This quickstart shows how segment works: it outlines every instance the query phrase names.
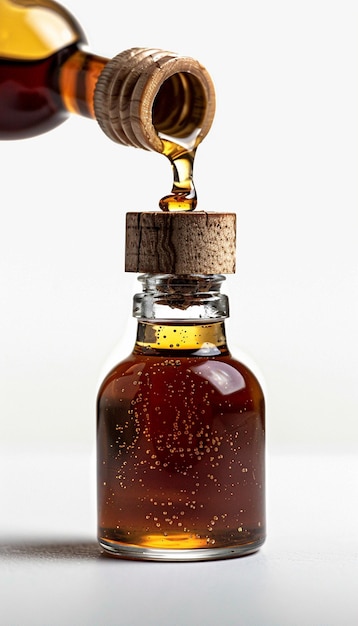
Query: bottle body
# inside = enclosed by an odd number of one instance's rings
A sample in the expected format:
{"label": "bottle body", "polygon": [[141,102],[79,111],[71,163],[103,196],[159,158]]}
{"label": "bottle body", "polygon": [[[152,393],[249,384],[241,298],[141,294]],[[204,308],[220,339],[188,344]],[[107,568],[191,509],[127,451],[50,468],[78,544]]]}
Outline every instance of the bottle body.
{"label": "bottle body", "polygon": [[102,384],[98,397],[98,529],[100,546],[107,552],[121,557],[163,560],[193,560],[227,558],[250,553],[258,549],[265,539],[264,449],[265,445],[264,400],[261,388],[255,376],[241,363],[232,357],[227,347],[223,320],[146,320],[138,321],[137,339],[133,353],[111,371]]}
{"label": "bottle body", "polygon": [[0,36],[0,139],[20,139],[37,135],[55,128],[67,118],[69,114],[62,96],[59,81],[61,69],[69,58],[73,56],[86,41],[82,30],[69,13],[59,5],[47,0],[38,0],[34,3],[29,3],[25,0],[0,0],[1,31]]}

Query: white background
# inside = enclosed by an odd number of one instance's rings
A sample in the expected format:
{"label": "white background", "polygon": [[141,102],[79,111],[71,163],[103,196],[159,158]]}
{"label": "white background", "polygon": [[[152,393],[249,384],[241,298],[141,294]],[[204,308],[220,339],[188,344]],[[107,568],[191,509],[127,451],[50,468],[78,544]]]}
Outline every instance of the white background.
{"label": "white background", "polygon": [[[357,577],[357,522],[358,374],[358,256],[357,177],[358,155],[358,3],[346,0],[324,0],[228,2],[135,2],[68,0],[67,5],[86,31],[91,51],[108,57],[133,46],[148,46],[173,50],[199,59],[211,73],[217,90],[217,112],[212,130],[199,148],[195,165],[195,181],[201,210],[234,211],[238,217],[238,271],[224,284],[231,303],[231,317],[227,325],[229,344],[247,353],[260,368],[267,395],[269,494],[269,541],[257,560],[239,560],[232,577],[242,585],[246,579],[251,598],[258,580],[261,609],[243,622],[243,626],[322,626],[355,623],[354,581]],[[124,223],[126,211],[157,210],[158,200],[172,188],[170,164],[159,154],[117,146],[105,137],[95,122],[74,116],[51,133],[26,141],[0,143],[1,183],[0,216],[0,440],[8,452],[3,457],[2,489],[9,499],[2,527],[20,536],[27,533],[72,533],[68,512],[77,506],[76,536],[94,536],[94,502],[87,497],[94,489],[92,469],[84,478],[83,468],[92,465],[95,442],[95,398],[108,355],[124,334],[130,347],[134,340],[135,323],[127,330],[137,278],[124,273]],[[60,459],[81,448],[86,466],[66,463],[62,473]],[[47,481],[51,453],[55,448],[57,496]],[[220,623],[220,603],[207,614],[207,624]],[[87,571],[89,596],[102,576]],[[310,596],[317,609],[305,616],[303,599]],[[235,601],[236,591],[221,588],[218,581],[221,597]],[[152,576],[140,570],[143,588],[150,588]],[[224,625],[241,625],[226,605],[229,617]],[[261,610],[269,605],[276,605],[266,623]],[[25,493],[26,513],[13,494]],[[166,580],[172,590],[178,570],[174,569]],[[125,569],[133,584],[139,570]],[[83,488],[80,500],[74,484],[76,476]],[[337,603],[334,593],[342,594],[345,611]],[[176,624],[190,624],[190,611]],[[56,565],[56,550],[44,547]],[[24,549],[25,560],[34,557],[34,550]],[[122,623],[144,624],[140,617]],[[168,624],[153,617],[147,624]],[[35,569],[42,581],[48,571]],[[219,572],[232,572],[233,563]],[[93,623],[82,614],[82,624]]]}
{"label": "white background", "polygon": [[[91,51],[108,57],[133,46],[152,46],[171,50],[200,59],[212,75],[217,91],[217,114],[211,131],[198,150],[195,166],[195,181],[201,210],[236,211],[238,218],[238,270],[225,284],[232,308],[227,337],[234,352],[236,346],[248,353],[260,367],[267,390],[269,442],[275,447],[352,448],[358,444],[358,352],[357,348],[358,258],[357,174],[358,156],[358,4],[352,1],[240,2],[233,6],[225,0],[211,9],[207,2],[193,1],[186,13],[183,5],[161,1],[119,5],[115,0],[94,3],[72,0],[65,3],[85,29]],[[121,336],[131,315],[132,295],[137,289],[136,276],[124,274],[123,248],[125,212],[157,209],[159,199],[172,188],[170,163],[160,154],[119,146],[107,139],[94,121],[74,116],[50,133],[29,140],[0,143],[1,180],[0,277],[1,316],[0,335],[0,437],[3,442],[93,443],[94,437],[94,402],[105,359]]]}

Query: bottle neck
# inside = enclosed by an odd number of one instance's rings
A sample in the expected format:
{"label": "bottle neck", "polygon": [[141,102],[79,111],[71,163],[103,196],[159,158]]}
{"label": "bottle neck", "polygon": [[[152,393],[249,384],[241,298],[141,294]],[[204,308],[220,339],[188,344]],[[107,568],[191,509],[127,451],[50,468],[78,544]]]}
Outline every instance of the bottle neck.
{"label": "bottle neck", "polygon": [[99,77],[107,64],[109,59],[78,49],[70,56],[69,56],[60,69],[58,83],[61,97],[64,105],[68,112],[95,119],[94,102],[94,98],[95,88]]}
{"label": "bottle neck", "polygon": [[220,293],[221,284],[225,277],[221,275],[187,275],[183,276],[173,275],[147,275],[140,276],[139,280],[142,284],[142,293],[134,295],[133,310],[133,315],[138,321],[137,337],[135,348],[135,353],[164,355],[174,357],[174,353],[179,356],[213,356],[223,354],[228,354],[225,331],[225,320],[229,314],[227,296]]}

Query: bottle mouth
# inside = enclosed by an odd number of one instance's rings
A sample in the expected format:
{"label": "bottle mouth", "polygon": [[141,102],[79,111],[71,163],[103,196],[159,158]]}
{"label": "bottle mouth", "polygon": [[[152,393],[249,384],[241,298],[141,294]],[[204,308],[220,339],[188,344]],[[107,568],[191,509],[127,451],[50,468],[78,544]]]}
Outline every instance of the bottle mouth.
{"label": "bottle mouth", "polygon": [[[208,133],[212,125],[215,113],[215,90],[210,76],[204,67],[197,61],[188,57],[182,57],[166,52],[159,52],[158,67],[155,63],[150,67],[139,108],[139,115],[143,122],[143,131],[150,148],[166,153],[168,146],[166,139],[170,142],[176,144],[175,150],[182,148],[187,151],[195,149]],[[151,117],[145,115],[147,110],[151,110]]]}
{"label": "bottle mouth", "polygon": [[169,137],[177,140],[178,144],[182,143],[188,150],[192,147],[190,144],[195,143],[196,139],[195,135],[199,135],[202,129],[205,125],[205,117],[207,112],[206,95],[204,87],[201,81],[195,76],[187,72],[178,72],[167,78],[160,87],[157,94],[154,99],[152,109],[152,124],[158,136],[162,138]]}

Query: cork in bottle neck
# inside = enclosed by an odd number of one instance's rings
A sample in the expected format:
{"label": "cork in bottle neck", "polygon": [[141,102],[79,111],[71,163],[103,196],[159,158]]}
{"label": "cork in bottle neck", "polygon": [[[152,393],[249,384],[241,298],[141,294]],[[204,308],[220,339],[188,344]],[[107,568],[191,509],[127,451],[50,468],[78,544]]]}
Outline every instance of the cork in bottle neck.
{"label": "cork in bottle neck", "polygon": [[136,294],[133,303],[133,316],[139,320],[146,321],[159,320],[194,321],[201,323],[211,320],[217,321],[226,319],[229,313],[227,296],[221,293],[221,284],[226,278],[222,275],[209,275],[189,274],[185,275],[157,274],[143,274],[138,279],[142,284],[142,293]]}
{"label": "cork in bottle neck", "polygon": [[215,112],[215,93],[213,83],[206,69],[197,61],[189,57],[183,57],[173,53],[161,50],[148,48],[133,48],[119,54],[107,64],[98,81],[94,97],[94,107],[97,120],[104,132],[113,140],[121,144],[166,153],[168,137],[170,145],[182,146],[186,150],[194,150],[209,131],[213,121]]}

